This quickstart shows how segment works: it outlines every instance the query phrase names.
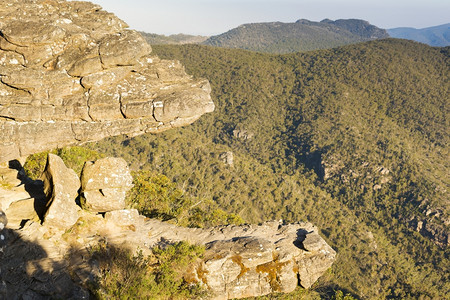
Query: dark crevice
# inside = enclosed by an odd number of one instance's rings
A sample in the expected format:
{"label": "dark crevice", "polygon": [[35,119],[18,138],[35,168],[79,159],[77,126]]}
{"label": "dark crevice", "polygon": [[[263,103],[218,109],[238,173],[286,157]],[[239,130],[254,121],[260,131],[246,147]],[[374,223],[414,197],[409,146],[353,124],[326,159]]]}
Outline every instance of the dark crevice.
{"label": "dark crevice", "polygon": [[16,119],[15,118],[2,115],[0,115],[0,119],[4,119],[12,121],[16,121]]}
{"label": "dark crevice", "polygon": [[97,48],[98,52],[97,50],[99,58],[99,59],[103,69],[104,70],[106,69],[105,65],[104,65],[100,51],[100,47],[98,46]]}
{"label": "dark crevice", "polygon": [[152,104],[153,111],[152,112],[152,116],[156,122],[160,122],[159,121],[156,117],[155,114],[155,110],[154,101]]}
{"label": "dark crevice", "polygon": [[[32,96],[31,92],[25,89],[16,87],[4,82],[4,81],[0,79],[0,82],[5,85],[15,90],[23,91],[27,93],[31,96]],[[0,78],[4,76],[8,77],[5,75],[0,75]]]}
{"label": "dark crevice", "polygon": [[128,119],[127,118],[123,109],[124,105],[123,107],[122,101],[122,97],[120,93],[119,94],[119,99],[120,111],[124,119]]}
{"label": "dark crevice", "polygon": [[73,133],[73,137],[75,140],[80,142],[81,140],[82,139],[78,139],[77,136],[77,135],[73,127],[73,123],[70,124],[70,125],[72,133]]}
{"label": "dark crevice", "polygon": [[[17,47],[28,48],[28,46],[16,44],[12,42],[4,35],[2,31],[0,31],[0,37],[1,37],[7,41],[9,43]],[[8,51],[7,49],[6,51]]]}
{"label": "dark crevice", "polygon": [[89,99],[90,101],[90,94],[88,90],[88,94],[86,102],[88,116],[89,116],[91,120],[95,120],[94,119],[91,115],[90,110]]}

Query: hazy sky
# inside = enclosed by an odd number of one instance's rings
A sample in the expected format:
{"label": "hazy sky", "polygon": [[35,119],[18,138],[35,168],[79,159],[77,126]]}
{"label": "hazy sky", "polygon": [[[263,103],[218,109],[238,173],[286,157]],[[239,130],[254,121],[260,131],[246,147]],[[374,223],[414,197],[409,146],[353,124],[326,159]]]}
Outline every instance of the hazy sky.
{"label": "hazy sky", "polygon": [[248,23],[278,21],[285,22],[293,22],[299,19],[307,19],[313,21],[319,21],[325,18],[334,20],[339,19],[355,18],[367,20],[372,24],[382,28],[407,27],[421,28],[450,23],[450,0],[309,0],[152,0],[90,0],[100,5],[106,10],[114,13],[129,24],[131,28],[151,33],[166,34],[187,33],[185,34],[213,35],[225,32],[242,24]]}

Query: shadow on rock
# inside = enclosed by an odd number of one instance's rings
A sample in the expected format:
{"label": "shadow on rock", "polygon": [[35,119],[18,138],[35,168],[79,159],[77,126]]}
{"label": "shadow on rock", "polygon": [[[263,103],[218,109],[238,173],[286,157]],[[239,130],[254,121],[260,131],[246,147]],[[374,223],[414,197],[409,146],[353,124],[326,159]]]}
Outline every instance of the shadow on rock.
{"label": "shadow on rock", "polygon": [[10,220],[10,226],[13,223],[17,223],[13,228],[21,228],[27,221],[37,217],[42,220],[46,210],[47,199],[44,190],[44,184],[42,180],[33,180],[27,176],[21,163],[17,160],[12,160],[8,162],[9,169],[17,171],[17,178],[20,182],[18,187],[22,186],[24,191],[29,195],[29,199],[23,199],[12,203],[10,211],[6,211]]}
{"label": "shadow on rock", "polygon": [[12,300],[19,299],[89,299],[89,293],[85,290],[73,283],[72,279],[66,270],[67,264],[57,261],[48,256],[44,248],[36,243],[24,240],[18,231],[11,229],[0,230],[2,237],[0,247],[0,299],[8,299]]}
{"label": "shadow on rock", "polygon": [[304,229],[299,229],[297,232],[297,239],[293,242],[295,246],[299,248],[299,249],[306,250],[303,244],[303,242],[305,239],[307,234],[310,233],[310,232]]}

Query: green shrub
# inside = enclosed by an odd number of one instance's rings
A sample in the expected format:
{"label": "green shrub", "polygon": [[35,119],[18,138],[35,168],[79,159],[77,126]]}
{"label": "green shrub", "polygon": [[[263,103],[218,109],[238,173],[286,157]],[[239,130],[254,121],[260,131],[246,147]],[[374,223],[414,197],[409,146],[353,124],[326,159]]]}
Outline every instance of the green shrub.
{"label": "green shrub", "polygon": [[133,182],[134,186],[128,195],[128,200],[131,205],[139,210],[140,213],[151,218],[158,218],[166,221],[174,219],[178,221],[181,220],[186,213],[191,203],[190,199],[185,196],[182,190],[178,189],[174,183],[170,181],[167,177],[161,174],[156,174],[149,171],[133,172]]}
{"label": "green shrub", "polygon": [[335,293],[335,294],[332,299],[333,300],[356,300],[356,298],[355,298],[349,294],[348,293],[344,295],[343,291],[339,290],[338,289]]}
{"label": "green shrub", "polygon": [[182,226],[197,227],[208,227],[212,226],[244,223],[243,219],[237,214],[230,214],[218,208],[216,203],[211,200],[201,199],[193,199],[184,191],[178,188],[176,183],[172,182],[169,178],[162,174],[149,171],[140,171],[138,172],[133,172],[133,179],[134,186],[127,196],[127,201],[130,206],[137,209],[142,214],[151,218],[157,218],[166,221],[170,221]]}
{"label": "green shrub", "polygon": [[97,299],[194,299],[206,294],[205,291],[198,285],[186,282],[183,277],[188,267],[198,259],[204,253],[204,248],[200,246],[191,245],[186,242],[180,242],[164,247],[156,247],[152,249],[153,253],[153,257],[144,257],[141,251],[135,255],[129,250],[113,246],[103,242],[93,249],[91,253],[93,259],[97,260],[99,264],[99,276],[97,276],[96,281],[88,287]]}
{"label": "green shrub", "polygon": [[25,173],[26,171],[27,176],[33,179],[39,179],[41,176],[45,168],[48,153],[55,154],[62,158],[65,164],[68,168],[72,169],[80,176],[83,166],[86,161],[95,160],[104,157],[104,154],[99,153],[99,152],[82,147],[76,146],[72,147],[69,147],[51,150],[31,155],[28,157],[24,165]]}
{"label": "green shrub", "polygon": [[40,178],[44,170],[48,153],[50,153],[47,151],[45,152],[37,153],[29,156],[26,161],[23,167],[24,167],[27,176],[35,180]]}

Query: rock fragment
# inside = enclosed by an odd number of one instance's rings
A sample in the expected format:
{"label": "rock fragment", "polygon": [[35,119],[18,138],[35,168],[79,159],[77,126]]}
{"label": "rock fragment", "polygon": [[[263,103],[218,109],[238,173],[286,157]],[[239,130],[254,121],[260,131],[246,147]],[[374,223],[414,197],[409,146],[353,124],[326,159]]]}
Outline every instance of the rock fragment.
{"label": "rock fragment", "polygon": [[93,162],[86,162],[83,168],[81,178],[81,192],[84,199],[83,205],[89,210],[93,212],[106,212],[125,209],[125,200],[126,192],[132,188],[132,183],[133,179],[127,164],[125,160],[121,158],[106,157]]}
{"label": "rock fragment", "polygon": [[63,230],[68,228],[75,224],[78,218],[77,212],[80,208],[76,203],[76,199],[78,195],[78,191],[80,187],[80,181],[76,173],[71,169],[67,168],[61,158],[53,154],[48,154],[47,163],[42,177],[44,182],[44,189],[47,199],[47,210],[44,216],[44,223],[45,225],[59,228]]}

